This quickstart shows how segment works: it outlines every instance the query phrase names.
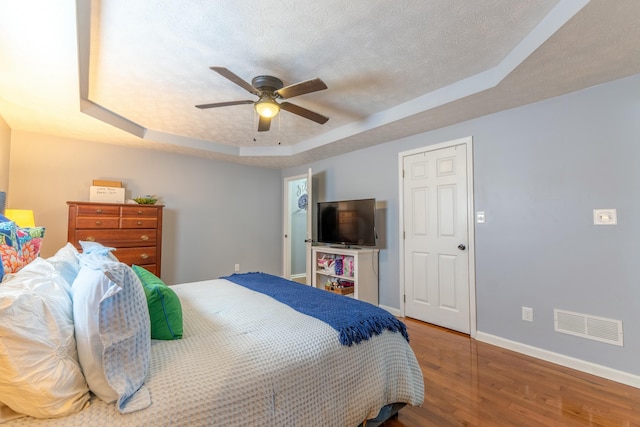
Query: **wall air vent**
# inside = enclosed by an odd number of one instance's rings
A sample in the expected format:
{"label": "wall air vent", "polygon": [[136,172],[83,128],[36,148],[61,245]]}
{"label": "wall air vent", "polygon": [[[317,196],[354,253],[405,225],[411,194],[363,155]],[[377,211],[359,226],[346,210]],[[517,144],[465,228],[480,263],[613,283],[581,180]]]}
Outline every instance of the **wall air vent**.
{"label": "wall air vent", "polygon": [[619,346],[623,346],[623,336],[622,321],[593,316],[584,314],[554,309],[554,327],[555,331],[585,338],[615,345]]}

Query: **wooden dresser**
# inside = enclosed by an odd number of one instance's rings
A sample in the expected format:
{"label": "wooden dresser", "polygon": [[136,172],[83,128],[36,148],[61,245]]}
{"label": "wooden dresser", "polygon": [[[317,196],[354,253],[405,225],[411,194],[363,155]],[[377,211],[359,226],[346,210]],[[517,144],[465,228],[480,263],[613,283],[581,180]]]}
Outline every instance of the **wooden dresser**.
{"label": "wooden dresser", "polygon": [[160,277],[161,271],[162,225],[163,205],[148,205],[105,203],[79,202],[69,201],[68,230],[68,239],[77,249],[82,250],[79,241],[93,241],[118,249],[113,253],[120,261],[129,265],[135,264],[143,267]]}

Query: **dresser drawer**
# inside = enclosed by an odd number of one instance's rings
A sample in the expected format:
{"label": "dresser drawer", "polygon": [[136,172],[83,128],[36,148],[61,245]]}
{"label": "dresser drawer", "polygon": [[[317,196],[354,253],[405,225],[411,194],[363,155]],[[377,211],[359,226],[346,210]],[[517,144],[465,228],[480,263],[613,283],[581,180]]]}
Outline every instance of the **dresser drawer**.
{"label": "dresser drawer", "polygon": [[134,205],[130,206],[121,206],[121,215],[124,217],[156,217],[158,210],[155,206],[147,206]]}
{"label": "dresser drawer", "polygon": [[120,207],[116,205],[112,206],[106,205],[93,206],[89,205],[77,205],[77,216],[113,216],[118,217],[120,214]]}
{"label": "dresser drawer", "polygon": [[130,265],[134,264],[146,267],[147,264],[156,264],[156,246],[151,246],[149,247],[120,248],[118,248],[114,253],[118,260],[126,264]]}
{"label": "dresser drawer", "polygon": [[140,218],[134,217],[124,217],[120,219],[120,228],[126,229],[145,228],[157,228],[157,218],[153,217],[154,218],[138,217]]}
{"label": "dresser drawer", "polygon": [[76,229],[101,229],[118,228],[120,222],[118,217],[76,217]]}
{"label": "dresser drawer", "polygon": [[95,241],[101,243],[106,246],[119,247],[154,246],[156,246],[157,238],[157,231],[154,229],[127,230],[123,229],[101,230],[98,229],[94,230],[78,229],[75,234],[78,241]]}

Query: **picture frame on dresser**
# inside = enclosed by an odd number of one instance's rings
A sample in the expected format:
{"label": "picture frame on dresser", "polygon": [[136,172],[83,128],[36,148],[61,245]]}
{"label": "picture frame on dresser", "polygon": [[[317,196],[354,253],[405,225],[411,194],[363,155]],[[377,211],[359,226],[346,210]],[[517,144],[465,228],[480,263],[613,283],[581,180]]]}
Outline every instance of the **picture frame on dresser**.
{"label": "picture frame on dresser", "polygon": [[128,265],[139,265],[159,277],[161,276],[162,232],[163,205],[151,205],[108,203],[68,201],[68,241],[81,251],[80,241],[94,241],[116,249],[114,255],[122,262]]}

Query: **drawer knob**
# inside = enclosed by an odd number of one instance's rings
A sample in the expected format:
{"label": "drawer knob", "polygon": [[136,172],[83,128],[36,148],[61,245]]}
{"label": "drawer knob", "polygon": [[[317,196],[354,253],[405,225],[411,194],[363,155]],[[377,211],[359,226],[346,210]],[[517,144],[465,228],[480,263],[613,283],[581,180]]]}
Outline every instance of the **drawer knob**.
{"label": "drawer knob", "polygon": [[146,235],[142,235],[141,238],[141,240],[145,241],[149,240],[149,236]]}
{"label": "drawer knob", "polygon": [[102,225],[102,222],[100,221],[96,221],[95,224],[98,225]]}
{"label": "drawer knob", "polygon": [[137,225],[143,225],[143,221],[137,221]]}
{"label": "drawer knob", "polygon": [[144,260],[148,259],[149,257],[149,255],[145,253],[144,253],[140,255],[140,258]]}
{"label": "drawer knob", "polygon": [[91,242],[95,242],[96,238],[95,240],[95,237],[91,236],[88,236],[86,239],[86,240]]}
{"label": "drawer knob", "polygon": [[143,213],[143,211],[139,210],[137,212],[138,215],[142,215]]}
{"label": "drawer knob", "polygon": [[103,210],[101,209],[98,209],[97,208],[96,213],[100,214],[103,213]]}

